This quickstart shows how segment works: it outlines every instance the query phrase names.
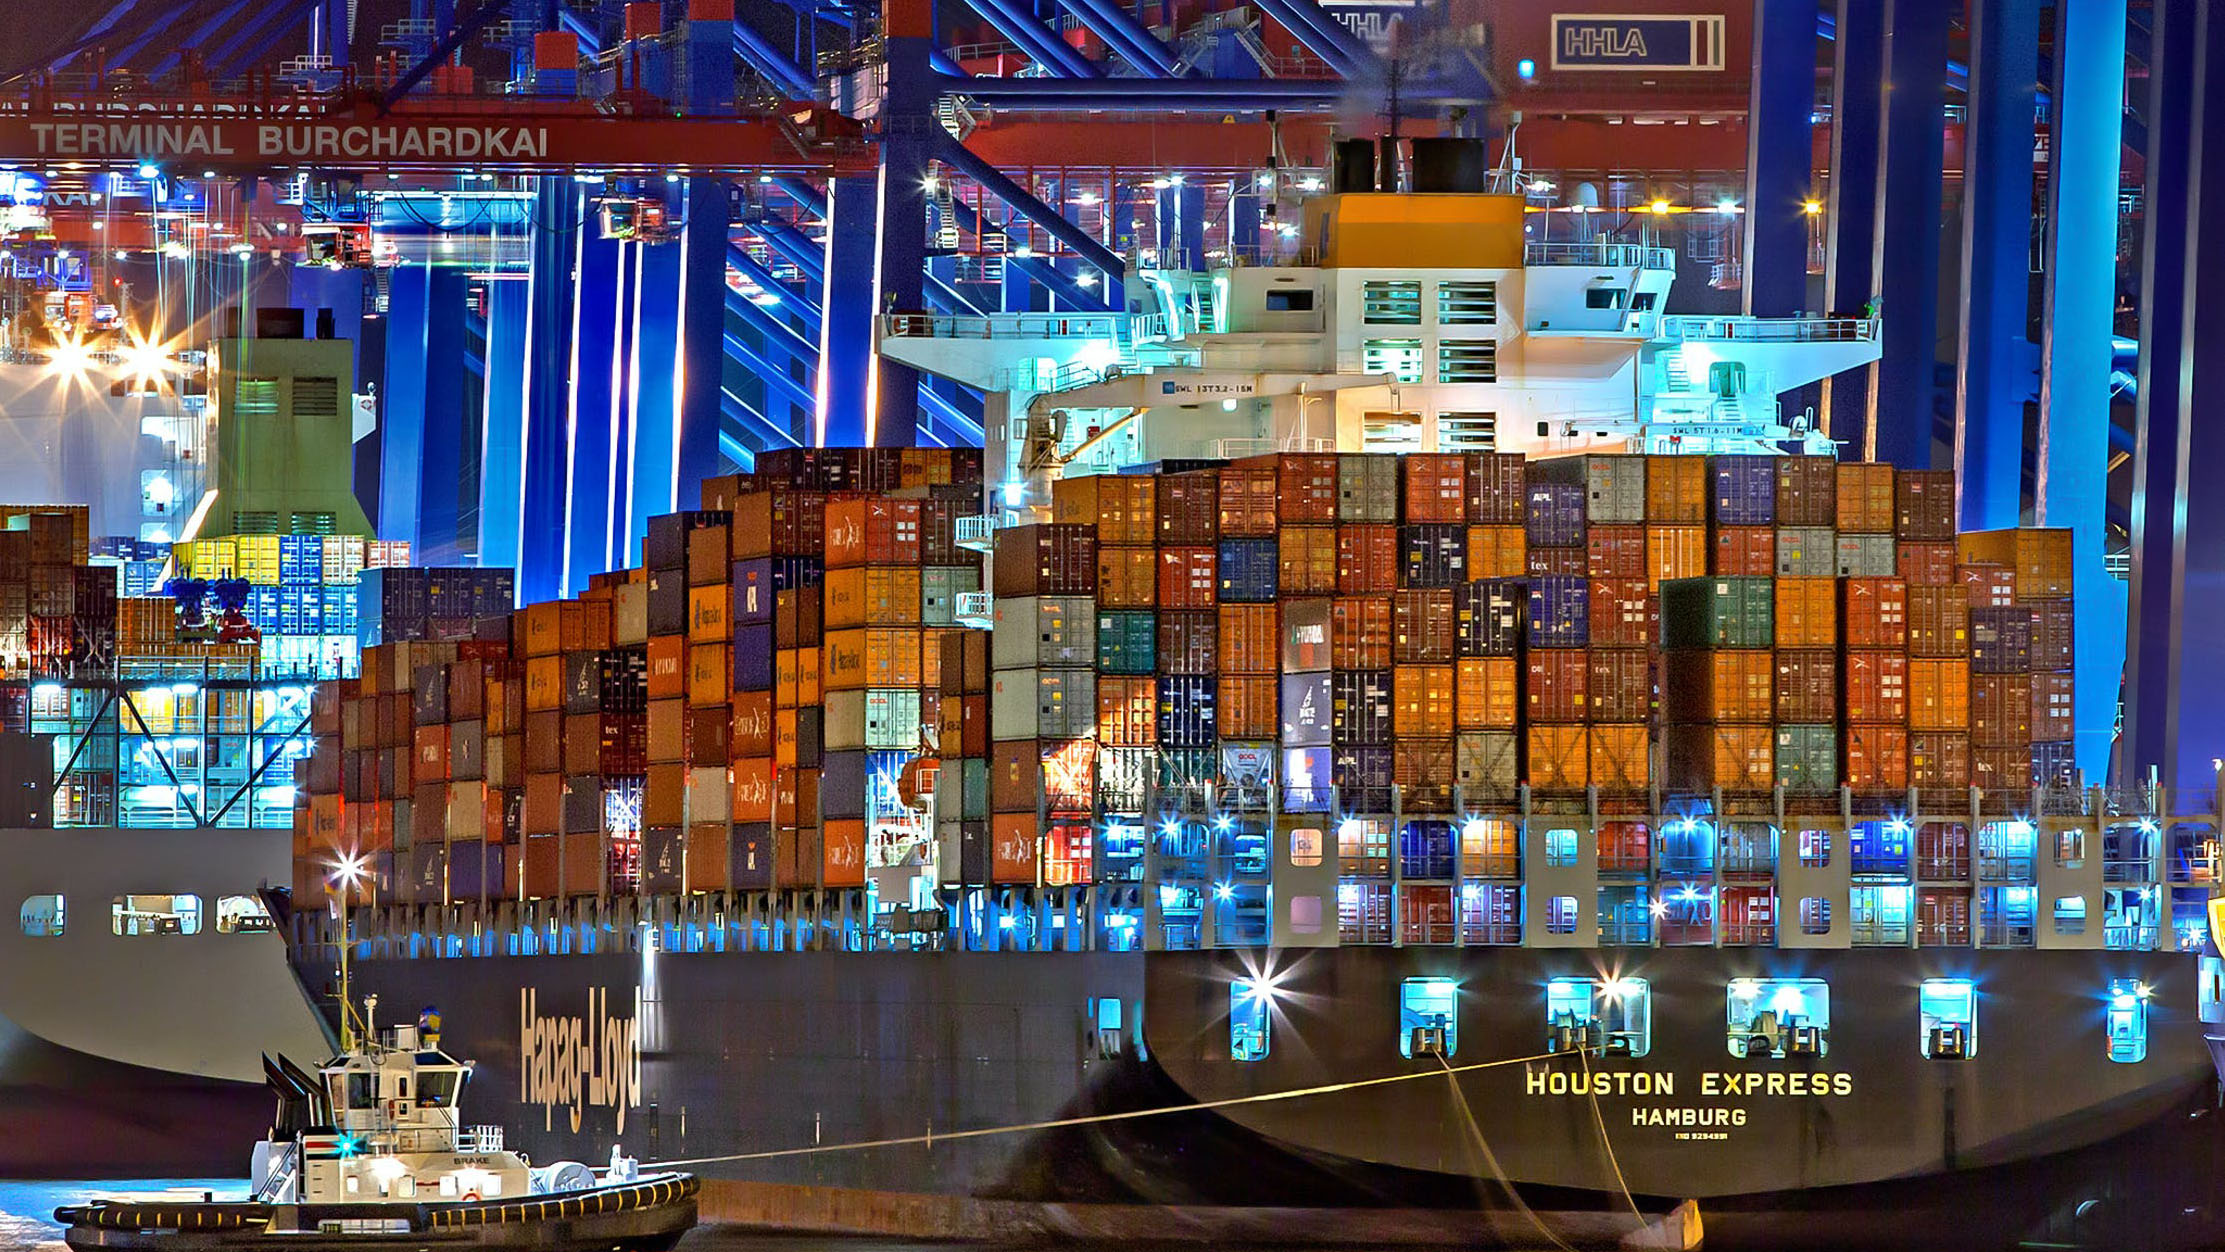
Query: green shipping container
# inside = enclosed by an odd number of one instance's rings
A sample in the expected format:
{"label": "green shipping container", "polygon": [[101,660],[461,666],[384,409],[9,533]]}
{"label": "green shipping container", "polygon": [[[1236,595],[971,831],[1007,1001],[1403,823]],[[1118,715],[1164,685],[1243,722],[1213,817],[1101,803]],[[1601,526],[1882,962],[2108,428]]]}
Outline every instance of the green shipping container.
{"label": "green shipping container", "polygon": [[1713,576],[1666,581],[1661,588],[1663,630],[1666,646],[1676,648],[1768,649],[1773,647],[1774,580],[1765,576]]}
{"label": "green shipping container", "polygon": [[1148,610],[1108,610],[1099,612],[1097,620],[1096,661],[1099,672],[1107,675],[1148,676],[1154,673],[1156,656],[1156,614]]}
{"label": "green shipping container", "polygon": [[957,595],[979,591],[981,575],[979,568],[941,567],[928,567],[921,570],[922,602],[922,621],[927,627],[956,626],[955,607]]}
{"label": "green shipping container", "polygon": [[1836,727],[1831,725],[1780,725],[1775,733],[1775,758],[1778,783],[1788,792],[1817,793],[1834,791],[1838,785],[1838,736]]}
{"label": "green shipping container", "polygon": [[1160,749],[1157,754],[1160,790],[1171,792],[1211,786],[1218,781],[1218,752],[1213,748],[1199,748]]}

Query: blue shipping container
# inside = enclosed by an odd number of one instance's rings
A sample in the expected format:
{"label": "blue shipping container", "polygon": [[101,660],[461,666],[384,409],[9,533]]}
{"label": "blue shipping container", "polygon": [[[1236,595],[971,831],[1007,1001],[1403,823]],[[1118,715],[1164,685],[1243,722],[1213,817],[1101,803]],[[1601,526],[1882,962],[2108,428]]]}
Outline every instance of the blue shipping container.
{"label": "blue shipping container", "polygon": [[1574,575],[1546,575],[1529,580],[1528,589],[1529,644],[1539,647],[1580,648],[1588,646],[1589,579]]}
{"label": "blue shipping container", "polygon": [[1217,739],[1216,678],[1202,675],[1162,675],[1157,685],[1158,733],[1159,743],[1162,748],[1211,748]]}
{"label": "blue shipping container", "polygon": [[1585,488],[1579,484],[1569,483],[1533,482],[1527,487],[1528,503],[1526,518],[1527,541],[1531,546],[1582,546],[1586,540]]}
{"label": "blue shipping container", "polygon": [[1410,879],[1448,879],[1454,876],[1453,824],[1440,820],[1408,821],[1401,826],[1399,838],[1402,877]]}
{"label": "blue shipping container", "polygon": [[1773,525],[1775,520],[1776,484],[1776,465],[1774,457],[1763,455],[1718,455],[1710,459],[1711,495],[1711,520],[1722,525]]}
{"label": "blue shipping container", "polygon": [[732,603],[732,618],[738,624],[758,624],[772,622],[774,614],[773,559],[768,557],[733,561],[731,571]]}
{"label": "blue shipping container", "polygon": [[1523,637],[1527,614],[1527,588],[1521,579],[1500,578],[1475,580],[1462,585],[1456,593],[1456,643],[1458,655],[1463,657],[1514,656]]}
{"label": "blue shipping container", "polygon": [[1343,814],[1384,813],[1390,811],[1393,770],[1392,750],[1386,747],[1343,747],[1335,750],[1332,758],[1331,778],[1337,792],[1338,809]]}
{"label": "blue shipping container", "polygon": [[737,691],[770,691],[774,685],[775,666],[773,626],[769,623],[740,624],[734,630],[731,667],[733,689]]}
{"label": "blue shipping container", "polygon": [[1455,588],[1465,581],[1467,564],[1465,527],[1456,523],[1407,524],[1400,528],[1400,580],[1403,587],[1431,589]]}
{"label": "blue shipping container", "polygon": [[1233,538],[1219,541],[1219,598],[1221,602],[1270,603],[1277,599],[1279,575],[1278,543],[1275,538]]}

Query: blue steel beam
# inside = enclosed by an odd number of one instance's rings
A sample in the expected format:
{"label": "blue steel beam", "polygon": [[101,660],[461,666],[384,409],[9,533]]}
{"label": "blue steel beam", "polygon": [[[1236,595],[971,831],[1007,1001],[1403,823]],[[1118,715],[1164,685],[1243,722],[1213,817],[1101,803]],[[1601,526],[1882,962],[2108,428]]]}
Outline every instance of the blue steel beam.
{"label": "blue steel beam", "polygon": [[[757,433],[773,446],[800,446],[781,426],[757,411],[730,389],[721,389],[720,400],[722,416],[754,427]],[[721,430],[719,438],[721,452],[738,465],[745,466],[752,464],[754,453],[737,438]]]}
{"label": "blue steel beam", "polygon": [[[1948,59],[1945,63],[1944,83],[1947,87],[1959,91],[1968,90],[1968,67],[1959,61]],[[1834,40],[1843,18],[1827,9],[1817,15],[1817,34],[1825,40]]]}
{"label": "blue steel beam", "polygon": [[558,6],[556,13],[559,27],[577,37],[582,54],[586,56],[599,55],[603,47],[603,40],[600,32],[594,25],[568,6]]}
{"label": "blue steel beam", "polygon": [[1039,226],[1103,274],[1106,302],[1116,308],[1123,303],[1119,292],[1127,269],[1124,261],[1053,208],[1044,203],[939,128],[933,133],[932,155],[975,180],[1017,212]]}
{"label": "blue steel beam", "polygon": [[187,52],[196,48],[206,39],[235,18],[250,0],[234,0],[221,10],[151,67],[148,72],[153,75],[166,75],[180,63]]}
{"label": "blue steel beam", "polygon": [[1347,76],[1357,76],[1378,69],[1377,58],[1335,20],[1322,13],[1313,0],[1259,0],[1259,6],[1299,42],[1332,67]]}
{"label": "blue steel beam", "polygon": [[136,8],[141,0],[120,0],[65,51],[48,63],[49,72],[61,72],[85,47],[92,46],[105,37]]}
{"label": "blue steel beam", "polygon": [[226,59],[210,61],[214,72],[220,76],[228,76],[242,72],[244,68],[259,64],[280,40],[289,36],[294,29],[309,20],[315,11],[312,5],[295,9],[243,49]]}
{"label": "blue steel beam", "polygon": [[2123,726],[2116,782],[2133,783],[2174,767],[2168,733],[2173,655],[2179,632],[2174,614],[2173,550],[2177,539],[2175,490],[2180,442],[2179,419],[2185,403],[2188,378],[2183,366],[2187,320],[2186,256],[2197,31],[2194,0],[2155,0],[2146,109],[2151,124],[2144,173],[2144,230],[2139,307],[2141,311],[2132,478],[2128,645]]}
{"label": "blue steel beam", "polygon": [[727,289],[725,295],[725,307],[728,312],[742,317],[783,351],[806,361],[817,362],[818,346],[782,321],[737,292]]}
{"label": "blue steel beam", "polygon": [[1106,0],[1061,0],[1090,31],[1139,71],[1164,77],[1176,77],[1176,58],[1157,37],[1116,4]]}
{"label": "blue steel beam", "polygon": [[816,85],[812,78],[751,26],[746,18],[738,14],[733,21],[731,40],[734,54],[752,69],[792,100],[810,100],[816,95]]}
{"label": "blue steel beam", "polygon": [[488,308],[486,350],[488,365],[483,375],[479,497],[478,557],[482,566],[515,568],[518,558],[518,505],[522,483],[522,435],[527,314],[531,292],[529,281],[513,279],[486,283]]}
{"label": "blue steel beam", "polygon": [[777,365],[730,331],[724,336],[723,345],[726,353],[744,365],[762,384],[799,409],[809,412],[815,403],[814,394]]}
{"label": "blue steel beam", "polygon": [[1058,38],[1034,17],[1007,0],[965,0],[966,5],[975,10],[994,28],[1050,73],[1086,80],[1099,78],[1100,69]]}
{"label": "blue steel beam", "polygon": [[[1877,221],[1877,187],[1883,99],[1876,86],[1883,76],[1882,10],[1871,0],[1837,0],[1837,26],[1846,36],[1833,42],[1832,121],[1830,132],[1829,236],[1826,255],[1824,307],[1841,316],[1859,310],[1878,290],[1873,256]],[[1857,449],[1865,444],[1869,392],[1874,380],[1874,366],[1867,365],[1826,379],[1820,413],[1822,428],[1834,439]]]}
{"label": "blue steel beam", "polygon": [[[1132,79],[1087,81],[1053,78],[991,78],[962,76],[940,78],[943,91],[1013,108],[1088,109],[1112,112],[1165,112],[1171,107],[1195,107],[1237,112],[1260,112],[1279,109],[1335,107],[1360,93],[1350,83],[1334,80],[1267,79],[1236,81],[1205,79]],[[1444,96],[1444,88],[1432,83],[1402,88],[1402,96],[1416,103],[1430,102]]]}
{"label": "blue steel beam", "polygon": [[[634,354],[626,369],[627,444],[619,456],[626,507],[615,520],[624,525],[621,562],[632,566],[642,562],[649,518],[697,503],[701,490],[683,490],[680,485],[680,440],[683,414],[678,390],[693,371],[683,361],[685,247],[667,244],[634,248],[637,272],[630,315],[634,328]],[[712,368],[723,363],[714,355]],[[677,199],[677,188],[666,199]]]}
{"label": "blue steel beam", "polygon": [[[1014,256],[1008,250],[1004,263],[1040,283],[1078,312],[1118,311],[1096,291],[1084,287],[1043,258]],[[1010,236],[1001,225],[991,222],[981,213],[960,201],[953,201],[953,207],[961,227],[983,237],[996,236],[1009,240]]]}
{"label": "blue steel beam", "polygon": [[1932,420],[1940,257],[1939,246],[1944,152],[1943,69],[1947,51],[1948,7],[1935,0],[1884,0],[1886,80],[1877,85],[1884,94],[1885,129],[1880,148],[1878,232],[1872,259],[1879,290],[1894,297],[1883,311],[1882,354],[1867,420],[1865,459],[1887,461],[1904,468],[1929,469],[1932,458]]}
{"label": "blue steel beam", "polygon": [[528,235],[530,257],[526,321],[526,365],[521,406],[523,416],[520,437],[522,476],[519,498],[517,585],[521,604],[552,599],[562,594],[570,357],[573,350],[572,308],[575,300],[574,241],[586,230],[580,185],[565,177],[542,177],[537,183],[535,211]]}
{"label": "blue steel beam", "polygon": [[470,38],[508,11],[508,0],[482,0],[481,6],[470,15],[460,19],[439,38],[423,58],[404,72],[382,96],[382,110],[391,108]]}
{"label": "blue steel beam", "polygon": [[1961,368],[1956,374],[1954,448],[1960,523],[1965,530],[2011,527],[2021,522],[2025,403],[2034,382],[2028,369],[2029,222],[2034,184],[2031,152],[2039,52],[2040,0],[1973,0],[1970,22],[1972,72],[1966,142],[1959,339]]}
{"label": "blue steel beam", "polygon": [[584,227],[574,234],[575,297],[569,311],[571,330],[570,392],[566,412],[568,443],[565,477],[563,585],[567,596],[584,590],[589,577],[615,565],[610,525],[615,507],[615,454],[621,398],[619,370],[630,329],[624,244],[603,238],[594,229]]}
{"label": "blue steel beam", "polygon": [[[129,42],[101,62],[101,68],[108,73],[123,67],[148,44],[175,24],[188,10],[182,5],[158,16]],[[246,38],[257,29],[280,16],[282,10],[275,9],[267,13],[258,14],[239,30],[225,46],[230,47]],[[201,37],[205,37],[216,29],[212,26],[203,29]]]}
{"label": "blue steel beam", "polygon": [[1749,317],[1787,317],[1805,307],[1808,222],[1805,205],[1811,195],[1811,118],[1815,68],[1814,0],[1755,0],[1748,131],[1747,183],[1743,218],[1745,274],[1742,284],[1743,310]]}
{"label": "blue steel beam", "polygon": [[820,305],[817,296],[812,293],[808,284],[782,280],[748,254],[747,250],[730,243],[727,252],[727,263],[761,288],[780,297],[784,303],[792,302],[815,327],[820,322]]}
{"label": "blue steel beam", "polygon": [[776,219],[762,217],[745,222],[744,226],[799,269],[808,283],[817,284],[824,279],[824,260],[821,248],[793,227]]}
{"label": "blue steel beam", "polygon": [[[828,200],[825,272],[818,304],[821,311],[813,443],[818,446],[864,446],[871,443],[876,384],[873,320],[885,301],[879,294],[881,228],[894,224],[879,221],[879,188],[874,178],[846,177],[834,180]],[[885,302],[893,312],[898,300],[892,289]],[[883,179],[897,176],[884,168]]]}
{"label": "blue steel beam", "polygon": [[2113,319],[2116,289],[2116,237],[2121,167],[2120,104],[2123,92],[2127,0],[2056,0],[2055,82],[2045,268],[2036,521],[2071,528],[2073,539],[2076,758],[2087,778],[2106,777],[2125,653],[2126,600],[2123,586],[2105,569]]}

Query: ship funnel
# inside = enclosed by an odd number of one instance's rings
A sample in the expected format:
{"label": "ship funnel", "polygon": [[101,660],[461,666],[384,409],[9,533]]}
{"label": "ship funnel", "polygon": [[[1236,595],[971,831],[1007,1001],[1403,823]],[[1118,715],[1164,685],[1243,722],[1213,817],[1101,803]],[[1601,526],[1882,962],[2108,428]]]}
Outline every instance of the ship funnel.
{"label": "ship funnel", "polygon": [[1489,169],[1484,141],[1466,138],[1416,138],[1411,140],[1411,190],[1418,193],[1480,193],[1485,190]]}
{"label": "ship funnel", "polygon": [[1335,145],[1332,176],[1334,191],[1339,194],[1372,192],[1377,190],[1376,171],[1376,152],[1374,143],[1366,139],[1339,140]]}

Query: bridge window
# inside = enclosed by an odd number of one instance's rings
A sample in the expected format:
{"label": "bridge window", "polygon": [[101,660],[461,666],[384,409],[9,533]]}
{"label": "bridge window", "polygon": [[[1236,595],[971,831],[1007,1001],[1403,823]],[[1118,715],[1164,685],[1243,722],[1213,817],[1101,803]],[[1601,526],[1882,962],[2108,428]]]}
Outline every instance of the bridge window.
{"label": "bridge window", "polygon": [[1271,312],[1312,311],[1315,306],[1313,289],[1303,289],[1271,290],[1265,293],[1265,310]]}
{"label": "bridge window", "polygon": [[1496,343],[1488,340],[1441,340],[1438,347],[1439,382],[1448,384],[1469,383],[1492,383],[1496,381]]}
{"label": "bridge window", "polygon": [[1801,934],[1815,936],[1828,935],[1831,930],[1831,900],[1823,897],[1802,897],[1799,906],[1799,921]]}
{"label": "bridge window", "polygon": [[1585,978],[1555,978],[1547,983],[1548,1045],[1556,1050],[1591,1048],[1613,1057],[1644,1057],[1650,1050],[1650,985],[1645,979],[1617,978],[1605,981]]}
{"label": "bridge window", "polygon": [[1447,325],[1495,325],[1497,310],[1497,296],[1495,280],[1444,282],[1438,287],[1438,322]]}
{"label": "bridge window", "polygon": [[1229,1034],[1231,1059],[1240,1062],[1262,1061],[1268,1054],[1270,1044],[1271,990],[1264,984],[1250,979],[1239,979],[1230,983],[1230,1017]]}
{"label": "bridge window", "polygon": [[418,1102],[425,1107],[451,1107],[455,1105],[458,1092],[463,1083],[464,1076],[462,1072],[433,1069],[419,1071],[418,1080]]}
{"label": "bridge window", "polygon": [[22,934],[33,937],[59,937],[64,933],[66,920],[64,898],[58,894],[41,894],[27,897],[20,906],[19,918]]}
{"label": "bridge window", "polygon": [[219,934],[245,933],[266,933],[275,929],[271,917],[260,899],[253,895],[232,895],[220,897],[217,911],[216,928]]}
{"label": "bridge window", "polygon": [[1422,345],[1420,339],[1368,339],[1362,343],[1363,371],[1370,374],[1390,374],[1403,383],[1420,383],[1422,379]]}
{"label": "bridge window", "polygon": [[1920,1050],[1927,1059],[1961,1060],[1976,1055],[1978,1041],[1976,1033],[1977,1002],[1974,984],[1968,979],[1926,979],[1919,987]]}
{"label": "bridge window", "polygon": [[119,936],[168,935],[195,935],[201,930],[202,902],[196,894],[174,895],[135,895],[115,897],[112,901],[112,933]]}
{"label": "bridge window", "polygon": [[1627,290],[1619,287],[1592,287],[1585,291],[1587,309],[1596,310],[1621,309],[1626,306],[1628,295]]}
{"label": "bridge window", "polygon": [[1417,1055],[1453,1056],[1457,1049],[1457,987],[1452,979],[1444,977],[1415,977],[1406,979],[1401,984],[1399,1048],[1402,1056],[1410,1059]]}
{"label": "bridge window", "polygon": [[1828,1047],[1829,1001],[1828,985],[1821,979],[1740,979],[1730,982],[1727,998],[1727,1041],[1731,1055],[1744,1059],[1825,1056]]}
{"label": "bridge window", "polygon": [[2111,980],[2106,1018],[2110,1061],[2120,1063],[2137,1063],[2145,1059],[2147,1048],[2147,1011],[2151,990],[2147,985],[2131,978]]}
{"label": "bridge window", "polygon": [[1404,325],[1419,325],[1421,321],[1421,282],[1413,280],[1372,280],[1364,283],[1362,291],[1363,321],[1373,324]]}

